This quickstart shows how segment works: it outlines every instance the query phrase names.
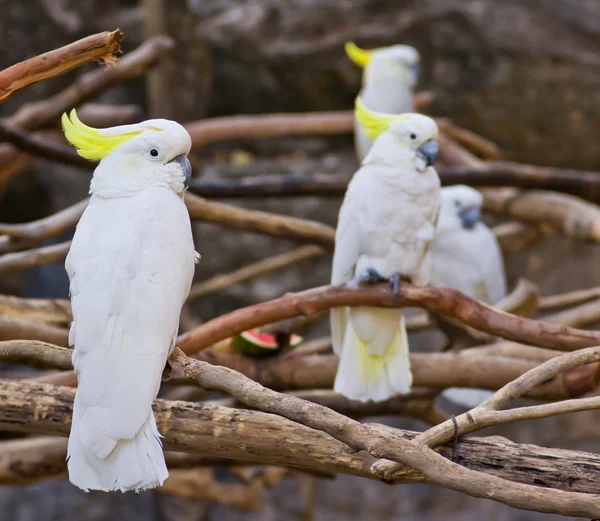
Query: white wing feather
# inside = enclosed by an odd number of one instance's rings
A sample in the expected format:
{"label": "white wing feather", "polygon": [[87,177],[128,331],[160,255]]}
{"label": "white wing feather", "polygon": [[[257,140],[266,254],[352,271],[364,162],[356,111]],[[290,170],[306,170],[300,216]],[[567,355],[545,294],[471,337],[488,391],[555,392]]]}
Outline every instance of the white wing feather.
{"label": "white wing feather", "polygon": [[[358,224],[357,217],[360,208],[356,207],[361,204],[359,198],[345,197],[340,210],[336,232],[336,245],[333,260],[331,284],[335,285],[346,283],[353,278],[357,261],[359,257],[360,231]],[[347,307],[332,308],[330,314],[333,350],[336,354],[340,355],[344,344],[344,338],[348,317],[348,308]]]}
{"label": "white wing feather", "polygon": [[79,382],[76,402],[85,409],[79,427],[82,444],[100,458],[106,457],[120,440],[134,438],[148,418],[153,400],[157,395],[165,362],[176,338],[180,311],[189,291],[193,275],[195,256],[188,213],[181,199],[171,190],[161,187],[146,189],[131,197],[105,199],[94,195],[79,224],[66,262],[69,277],[74,321],[70,333],[70,342],[74,344],[73,359]]}

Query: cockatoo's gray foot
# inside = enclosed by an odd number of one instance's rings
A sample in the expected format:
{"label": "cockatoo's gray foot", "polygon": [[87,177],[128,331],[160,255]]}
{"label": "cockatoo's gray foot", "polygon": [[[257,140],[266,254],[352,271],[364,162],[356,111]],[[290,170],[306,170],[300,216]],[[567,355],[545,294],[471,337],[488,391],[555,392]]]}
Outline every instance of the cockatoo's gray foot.
{"label": "cockatoo's gray foot", "polygon": [[411,281],[410,277],[408,277],[399,273],[396,273],[390,277],[389,282],[395,302],[399,295],[400,282],[406,282],[410,283]]}
{"label": "cockatoo's gray foot", "polygon": [[358,277],[358,280],[360,283],[375,284],[385,281],[386,279],[380,275],[373,268],[369,268],[366,273]]}

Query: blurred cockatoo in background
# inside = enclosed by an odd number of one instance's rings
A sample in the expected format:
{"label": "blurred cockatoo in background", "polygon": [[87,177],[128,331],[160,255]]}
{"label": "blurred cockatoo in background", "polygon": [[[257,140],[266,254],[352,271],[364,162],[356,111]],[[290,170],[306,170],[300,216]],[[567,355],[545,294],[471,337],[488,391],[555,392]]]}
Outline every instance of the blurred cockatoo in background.
{"label": "blurred cockatoo in background", "polygon": [[[368,110],[359,97],[356,104],[356,117],[368,138],[375,142],[349,184],[338,218],[331,284],[389,281],[396,291],[401,277],[420,285],[428,284],[430,275],[429,252],[439,207],[440,179],[432,166],[438,155],[438,127],[431,118],[418,114],[388,115]],[[408,342],[402,309],[387,309],[362,306],[351,308],[336,308],[331,311],[331,321],[333,348],[340,359],[334,390],[351,399],[381,401],[395,395],[409,393],[412,382]]]}
{"label": "blurred cockatoo in background", "polygon": [[[364,69],[362,87],[359,96],[369,110],[390,114],[397,114],[414,112],[414,90],[418,77],[420,56],[418,52],[413,47],[406,45],[396,45],[369,50],[365,50],[360,48],[352,42],[348,42],[345,47],[346,53],[353,62]],[[361,129],[361,124],[355,119],[355,148],[359,161],[363,161],[374,141]]]}
{"label": "blurred cockatoo in background", "polygon": [[[501,250],[494,234],[480,219],[483,196],[476,190],[464,185],[443,187],[441,191],[441,201],[440,212],[431,252],[432,284],[437,286],[455,289],[470,297],[491,305],[495,304],[507,295],[507,287],[504,266]],[[456,403],[471,408],[488,398],[492,393],[485,390],[455,388],[444,391],[443,396]]]}
{"label": "blurred cockatoo in background", "polygon": [[143,490],[161,485],[168,475],[159,434],[151,407],[160,387],[162,371],[176,340],[180,313],[189,291],[198,255],[194,250],[190,219],[182,197],[192,171],[187,156],[191,146],[190,135],[176,122],[158,119],[137,124],[97,130],[80,123],[74,110],[69,117],[64,113],[62,121],[66,139],[87,159],[99,162],[90,185],[91,200],[78,224],[66,262],[70,285],[73,318],[68,341],[74,347],[73,362],[78,379],[68,451],[68,467],[70,482],[85,490]]}

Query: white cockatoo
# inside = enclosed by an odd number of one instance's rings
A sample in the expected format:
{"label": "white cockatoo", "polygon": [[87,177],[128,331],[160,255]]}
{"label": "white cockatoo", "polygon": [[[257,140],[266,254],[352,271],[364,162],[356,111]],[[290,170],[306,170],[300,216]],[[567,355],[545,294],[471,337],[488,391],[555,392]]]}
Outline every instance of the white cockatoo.
{"label": "white cockatoo", "polygon": [[[438,127],[431,118],[418,114],[388,115],[369,111],[358,97],[356,105],[356,116],[368,137],[374,140],[373,146],[350,182],[339,214],[332,271],[332,284],[371,282],[388,279],[395,292],[402,277],[418,285],[427,284],[430,274],[429,251],[439,207],[440,180],[432,165],[438,155]],[[332,340],[334,351],[340,358],[334,389],[348,398],[363,401],[382,401],[394,395],[409,393],[412,383],[408,342],[402,309],[389,309],[362,306],[350,308],[336,308],[331,311]]]}
{"label": "white cockatoo", "polygon": [[[359,96],[369,110],[390,114],[399,114],[414,112],[414,90],[418,77],[420,56],[416,49],[407,45],[397,45],[369,50],[365,50],[360,48],[352,42],[347,42],[345,48],[348,57],[357,65],[364,68],[362,89]],[[359,122],[355,120],[355,148],[360,162],[364,159],[373,142],[363,131]]]}
{"label": "white cockatoo", "polygon": [[[432,284],[437,286],[455,289],[470,297],[491,305],[495,304],[507,295],[506,278],[501,250],[494,234],[480,219],[483,196],[476,190],[464,185],[443,187],[441,191],[441,203],[440,212],[431,252]],[[444,392],[443,396],[456,403],[471,408],[488,398],[492,393],[486,390],[454,388]]]}
{"label": "white cockatoo", "polygon": [[181,309],[189,292],[198,255],[194,250],[190,219],[182,197],[192,170],[187,158],[191,145],[190,136],[182,126],[173,121],[158,119],[106,129],[94,129],[81,123],[73,109],[69,117],[64,113],[62,123],[66,138],[87,159],[99,162],[90,185],[91,201],[79,221],[65,265],[69,277],[73,318],[68,341],[74,347],[73,362],[78,379],[68,451],[68,467],[70,482],[84,490],[143,490],[161,485],[168,475],[159,434],[151,406],[158,392],[167,357],[175,345]]}

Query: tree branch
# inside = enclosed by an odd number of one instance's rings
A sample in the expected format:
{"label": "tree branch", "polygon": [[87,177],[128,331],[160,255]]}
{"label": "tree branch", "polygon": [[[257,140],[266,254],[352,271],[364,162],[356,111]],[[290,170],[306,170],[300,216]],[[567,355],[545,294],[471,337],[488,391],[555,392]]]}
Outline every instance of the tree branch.
{"label": "tree branch", "polygon": [[[324,433],[272,414],[183,402],[168,402],[157,399],[154,408],[159,430],[164,436],[165,449],[218,456],[270,465],[290,466],[327,473],[345,473],[377,479],[369,470],[375,459],[366,452],[353,450]],[[494,476],[505,476],[523,483],[534,483],[538,475],[537,468],[547,468],[549,460],[554,472],[548,472],[546,485],[567,488],[573,491],[597,493],[599,480],[593,469],[600,467],[600,458],[592,454],[514,444],[497,437],[470,439],[459,447],[458,455],[467,467],[485,469],[488,475],[461,467],[432,452],[424,461],[442,466],[442,473],[450,470],[449,477],[440,479],[433,470],[433,481],[461,489],[469,488],[469,494],[488,497],[493,490],[496,501],[508,499],[513,506],[572,515],[597,517],[600,510],[595,496],[515,484]],[[48,385],[7,382],[0,381],[0,428],[66,436],[69,430],[72,410],[73,390]],[[383,437],[395,452],[402,452],[411,461],[430,451],[424,447],[413,451],[414,443],[409,441],[416,433],[375,425],[358,427],[377,441]],[[408,470],[398,482],[423,481],[423,475],[419,472]],[[526,504],[515,504],[514,492],[521,498],[528,493]],[[471,486],[464,482],[465,471],[472,480]],[[490,458],[502,463],[490,468]],[[521,466],[510,466],[511,461],[524,462]],[[322,418],[309,415],[316,424]],[[334,413],[325,409],[326,420]],[[449,455],[451,449],[442,448],[441,452]],[[346,421],[354,428],[355,422],[342,417]],[[343,427],[336,435],[345,434]]]}
{"label": "tree branch", "polygon": [[309,316],[332,307],[355,306],[361,305],[380,307],[422,307],[429,311],[455,319],[475,329],[513,341],[559,350],[572,350],[600,344],[600,332],[579,330],[560,325],[552,324],[503,313],[467,297],[454,290],[443,288],[413,286],[408,284],[402,284],[397,295],[393,297],[388,287],[382,285],[352,289],[341,286],[328,286],[286,295],[277,299],[244,308],[211,320],[179,336],[177,345],[186,353],[191,354],[245,330],[301,315]]}
{"label": "tree branch", "polygon": [[0,102],[4,101],[17,91],[29,85],[67,72],[92,61],[102,61],[111,67],[116,61],[114,54],[121,52],[119,43],[123,37],[123,33],[118,29],[111,32],[107,31],[93,35],[87,37],[65,46],[16,64],[0,72]]}
{"label": "tree branch", "polygon": [[324,253],[323,249],[317,246],[307,245],[288,252],[270,257],[240,268],[229,273],[216,275],[209,279],[199,283],[194,284],[191,288],[188,298],[188,302],[201,296],[217,292],[239,283],[247,281],[251,279],[289,266],[297,263],[320,255]]}
{"label": "tree branch", "polygon": [[544,489],[528,485],[519,484],[479,472],[472,471],[450,462],[425,446],[393,435],[386,430],[359,423],[319,405],[311,403],[267,389],[238,373],[227,368],[214,366],[187,357],[177,348],[170,358],[171,376],[195,382],[203,388],[224,391],[250,406],[269,413],[277,414],[306,426],[326,433],[355,450],[363,450],[376,457],[383,457],[401,463],[421,472],[431,482],[477,497],[486,497],[519,508],[544,512],[558,512],[571,515],[586,515],[593,517],[600,513],[600,505],[598,496]]}

